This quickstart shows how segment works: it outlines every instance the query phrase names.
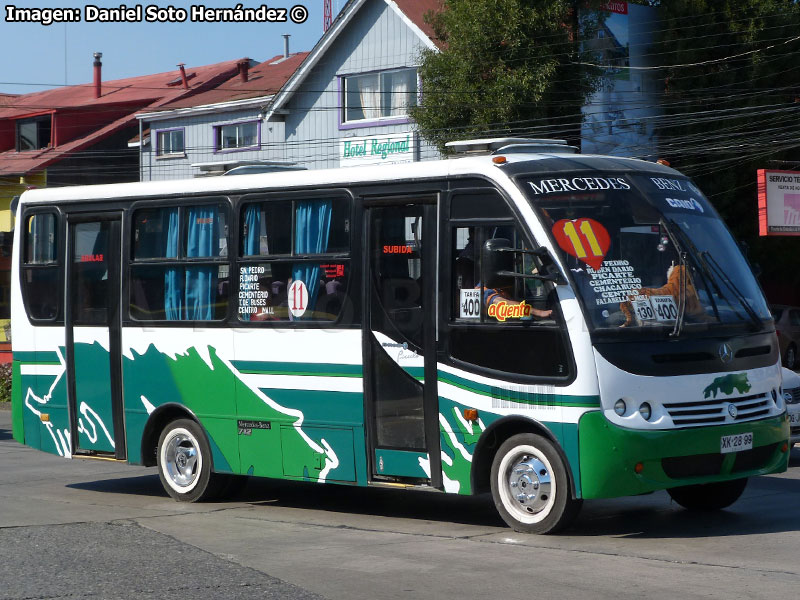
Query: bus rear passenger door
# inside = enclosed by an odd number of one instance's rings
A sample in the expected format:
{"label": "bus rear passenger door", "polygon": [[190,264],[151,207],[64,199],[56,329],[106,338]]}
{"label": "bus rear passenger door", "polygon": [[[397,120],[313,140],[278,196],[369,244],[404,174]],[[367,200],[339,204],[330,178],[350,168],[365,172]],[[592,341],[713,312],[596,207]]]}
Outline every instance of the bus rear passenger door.
{"label": "bus rear passenger door", "polygon": [[121,386],[120,303],[120,213],[88,216],[68,215],[66,321],[66,351],[72,448],[73,455],[99,454],[120,459],[126,458]]}
{"label": "bus rear passenger door", "polygon": [[441,463],[437,403],[435,338],[436,290],[436,196],[410,199],[377,200],[366,205],[367,240],[364,315],[364,343],[365,409],[369,430],[369,456],[372,480],[398,480],[441,487]]}

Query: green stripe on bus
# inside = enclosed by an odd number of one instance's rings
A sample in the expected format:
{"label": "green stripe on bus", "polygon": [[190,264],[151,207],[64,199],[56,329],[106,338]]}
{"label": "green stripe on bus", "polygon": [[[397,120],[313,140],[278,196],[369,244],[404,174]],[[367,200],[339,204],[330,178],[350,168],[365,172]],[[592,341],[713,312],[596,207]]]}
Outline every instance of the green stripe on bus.
{"label": "green stripe on bus", "polygon": [[553,394],[514,392],[499,387],[482,384],[439,370],[438,377],[439,382],[446,383],[467,391],[489,397],[523,404],[536,405],[552,405],[572,407],[600,407],[600,402],[598,396],[564,396]]}
{"label": "green stripe on bus", "polygon": [[61,364],[58,353],[53,351],[13,351],[13,360],[18,361],[24,364]]}
{"label": "green stripe on bus", "polygon": [[362,366],[349,364],[317,363],[305,363],[258,361],[232,361],[232,365],[242,374],[258,374],[304,376],[347,377],[362,377]]}

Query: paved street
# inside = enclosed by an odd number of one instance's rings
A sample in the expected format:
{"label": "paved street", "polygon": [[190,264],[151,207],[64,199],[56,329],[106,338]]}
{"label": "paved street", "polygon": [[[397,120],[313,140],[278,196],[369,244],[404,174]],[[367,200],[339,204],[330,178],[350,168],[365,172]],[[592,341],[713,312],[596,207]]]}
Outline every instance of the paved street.
{"label": "paved street", "polygon": [[410,492],[254,481],[235,502],[187,505],[174,502],[162,490],[155,470],[97,461],[65,460],[18,445],[10,436],[11,413],[0,408],[0,600],[42,598],[325,598],[341,600],[387,598],[726,598],[796,598],[800,582],[800,448],[793,450],[791,469],[785,474],[752,480],[743,498],[730,510],[710,516],[689,513],[672,504],[665,492],[627,499],[587,502],[576,526],[561,536],[526,536],[509,531],[496,516],[488,498],[458,498],[427,492]]}

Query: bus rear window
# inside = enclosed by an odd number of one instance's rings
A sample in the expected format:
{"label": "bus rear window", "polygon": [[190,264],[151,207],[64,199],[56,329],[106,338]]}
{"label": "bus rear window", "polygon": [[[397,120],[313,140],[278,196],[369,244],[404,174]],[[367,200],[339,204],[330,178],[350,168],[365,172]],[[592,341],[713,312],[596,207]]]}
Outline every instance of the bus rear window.
{"label": "bus rear window", "polygon": [[59,281],[57,236],[58,222],[56,214],[51,212],[32,214],[25,220],[25,229],[23,264],[23,291],[27,312],[32,319],[52,321],[56,319],[61,299]]}

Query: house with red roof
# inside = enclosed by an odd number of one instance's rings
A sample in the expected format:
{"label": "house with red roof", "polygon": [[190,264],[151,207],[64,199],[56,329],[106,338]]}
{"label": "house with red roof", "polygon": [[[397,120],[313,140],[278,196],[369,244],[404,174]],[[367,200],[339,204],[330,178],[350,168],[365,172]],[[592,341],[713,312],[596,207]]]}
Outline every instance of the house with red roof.
{"label": "house with red roof", "polygon": [[213,89],[193,96],[172,101],[147,112],[138,114],[141,124],[142,136],[132,140],[130,145],[141,149],[140,163],[143,180],[160,180],[219,174],[234,167],[249,164],[263,164],[265,155],[272,146],[283,141],[277,137],[274,124],[266,126],[259,120],[262,107],[270,101],[307,57],[308,52],[288,53],[288,38],[286,52],[239,72]]}
{"label": "house with red roof", "polygon": [[206,91],[228,79],[240,69],[240,64],[249,63],[249,59],[234,60],[207,66],[188,68],[182,65],[170,72],[110,81],[102,81],[101,53],[95,54],[93,83],[61,87],[6,99],[0,106],[0,178],[23,178],[47,171],[46,186],[133,181],[138,179],[138,157],[128,149],[127,142],[137,129],[136,111],[150,109]]}
{"label": "house with red roof", "polygon": [[21,95],[0,94],[0,243],[0,347],[5,340],[3,328],[9,313],[10,234],[14,224],[10,208],[11,199],[31,187],[44,187],[138,181],[140,177],[138,152],[128,147],[128,141],[138,130],[137,112],[155,109],[167,103],[182,100],[212,89],[252,63],[247,58],[198,67],[179,66],[171,72],[107,81],[102,80],[101,54],[96,52],[93,66],[93,82],[87,84],[67,86]]}
{"label": "house with red roof", "polygon": [[[421,139],[408,115],[408,107],[416,103],[419,90],[417,71],[420,50],[438,48],[433,32],[423,16],[441,8],[441,0],[350,0],[341,10],[331,26],[311,51],[291,54],[286,47],[284,55],[267,60],[240,77],[234,77],[210,92],[160,106],[157,110],[139,114],[143,130],[151,133],[141,144],[142,180],[159,180],[219,174],[240,166],[279,168],[292,165],[311,169],[386,162],[406,162],[438,157],[438,152]],[[372,151],[389,140],[393,153]]]}

